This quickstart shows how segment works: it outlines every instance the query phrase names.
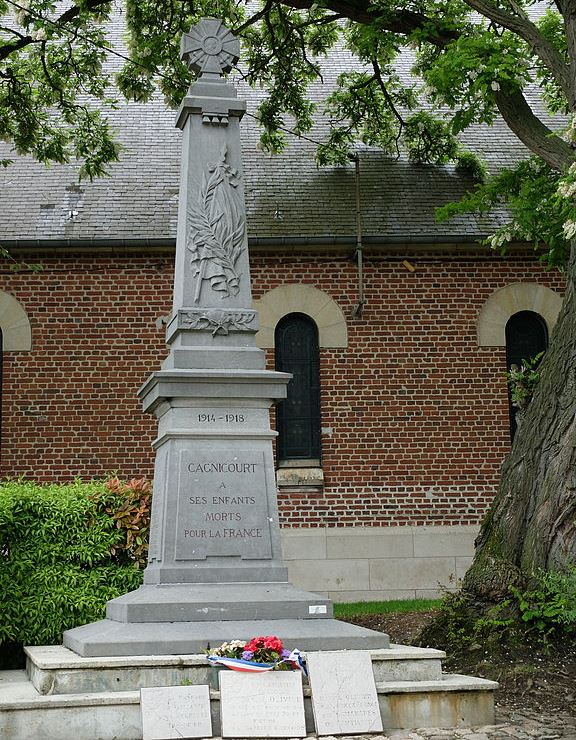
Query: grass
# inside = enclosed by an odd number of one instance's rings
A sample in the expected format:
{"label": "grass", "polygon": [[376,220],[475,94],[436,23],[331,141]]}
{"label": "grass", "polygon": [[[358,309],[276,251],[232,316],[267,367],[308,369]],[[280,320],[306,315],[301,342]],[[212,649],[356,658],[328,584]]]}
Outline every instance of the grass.
{"label": "grass", "polygon": [[431,610],[440,607],[440,600],[426,599],[413,599],[409,600],[398,600],[348,603],[334,603],[334,616],[338,618],[342,617],[349,618],[362,615],[421,612]]}

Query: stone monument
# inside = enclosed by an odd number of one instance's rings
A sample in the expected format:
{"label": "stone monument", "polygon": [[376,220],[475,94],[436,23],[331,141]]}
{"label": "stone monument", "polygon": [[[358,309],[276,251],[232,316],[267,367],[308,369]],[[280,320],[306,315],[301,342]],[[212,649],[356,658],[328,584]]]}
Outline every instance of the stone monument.
{"label": "stone monument", "polygon": [[265,353],[254,345],[259,320],[252,306],[240,145],[240,122],[246,106],[223,76],[239,60],[239,41],[216,18],[202,19],[182,40],[181,56],[199,76],[181,105],[176,124],[183,132],[183,140],[173,310],[166,334],[170,352],[160,371],[153,373],[139,393],[145,411],[156,415],[158,428],[149,557],[142,588],[108,602],[106,620],[69,630],[64,635],[64,645],[83,656],[190,654],[232,638],[247,639],[257,634],[277,634],[290,646],[305,649],[388,648],[388,636],[333,620],[330,600],[297,589],[288,582],[281,551],[272,445],[275,432],[270,429],[269,408],[274,401],[285,397],[290,375],[265,369]]}

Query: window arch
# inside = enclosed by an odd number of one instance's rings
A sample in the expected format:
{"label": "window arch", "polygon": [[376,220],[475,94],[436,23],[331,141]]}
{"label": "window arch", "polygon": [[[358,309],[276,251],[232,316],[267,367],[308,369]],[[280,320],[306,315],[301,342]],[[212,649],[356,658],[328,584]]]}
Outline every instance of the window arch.
{"label": "window arch", "polygon": [[279,465],[288,464],[292,461],[298,461],[298,464],[320,465],[321,451],[320,394],[319,345],[317,324],[308,316],[301,313],[292,313],[285,316],[278,322],[275,332],[275,365],[277,370],[293,374],[287,390],[287,398],[278,404],[276,413],[278,437],[277,452]]}
{"label": "window arch", "polygon": [[32,344],[31,329],[30,322],[24,308],[20,302],[10,294],[0,291],[0,328],[3,333],[3,351],[30,351]]}
{"label": "window arch", "polygon": [[259,317],[260,328],[256,335],[256,345],[261,348],[273,348],[275,344],[275,329],[279,321],[285,316],[292,313],[302,313],[312,318],[317,326],[320,347],[343,348],[348,346],[347,328],[346,319],[342,310],[336,302],[330,295],[319,289],[307,284],[283,284],[266,292],[255,304]]}
{"label": "window arch", "polygon": [[543,318],[549,331],[555,325],[562,303],[562,296],[551,289],[541,285],[532,283],[515,283],[499,289],[490,295],[482,307],[478,315],[477,324],[478,345],[482,347],[497,346],[506,346],[505,327],[507,322],[514,314],[524,311],[533,311]]}
{"label": "window arch", "polygon": [[[505,327],[507,369],[510,370],[512,365],[520,366],[523,360],[529,359],[546,350],[548,345],[548,330],[546,322],[542,316],[532,311],[524,310],[513,314],[508,320]],[[517,428],[516,415],[509,393],[510,432],[513,440]]]}

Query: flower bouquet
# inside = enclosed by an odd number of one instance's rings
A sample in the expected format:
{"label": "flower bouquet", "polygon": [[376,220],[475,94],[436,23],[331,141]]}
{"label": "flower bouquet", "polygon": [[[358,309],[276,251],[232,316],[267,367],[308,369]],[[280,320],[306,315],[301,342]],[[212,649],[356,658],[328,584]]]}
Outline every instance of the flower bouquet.
{"label": "flower bouquet", "polygon": [[207,657],[211,665],[227,668],[238,671],[256,673],[274,670],[288,670],[299,669],[306,674],[305,662],[299,650],[290,651],[284,648],[281,640],[275,636],[258,636],[247,642],[239,640],[224,643],[216,648],[207,650]]}

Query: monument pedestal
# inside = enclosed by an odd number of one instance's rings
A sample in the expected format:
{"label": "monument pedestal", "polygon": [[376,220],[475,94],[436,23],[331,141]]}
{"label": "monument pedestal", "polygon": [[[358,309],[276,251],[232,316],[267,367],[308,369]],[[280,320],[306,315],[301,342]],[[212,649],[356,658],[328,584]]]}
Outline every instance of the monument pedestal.
{"label": "monument pedestal", "polygon": [[248,640],[256,635],[277,634],[288,647],[308,650],[388,648],[388,635],[334,620],[330,599],[295,588],[287,579],[287,570],[282,560],[272,445],[275,432],[270,429],[269,408],[274,398],[283,397],[290,375],[259,369],[161,370],[153,374],[140,391],[144,410],[157,416],[156,462],[149,557],[142,588],[109,601],[105,620],[65,631],[64,645],[84,657],[193,654],[233,639]]}

